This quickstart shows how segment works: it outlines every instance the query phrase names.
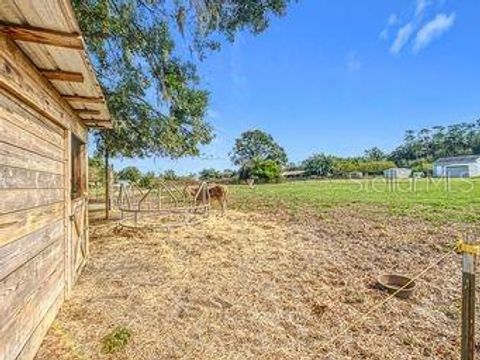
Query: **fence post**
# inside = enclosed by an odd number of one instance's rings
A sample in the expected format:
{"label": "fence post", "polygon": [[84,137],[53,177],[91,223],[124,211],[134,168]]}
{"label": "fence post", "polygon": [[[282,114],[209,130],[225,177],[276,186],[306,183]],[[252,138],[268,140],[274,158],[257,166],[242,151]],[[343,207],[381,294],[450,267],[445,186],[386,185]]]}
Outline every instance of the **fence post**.
{"label": "fence post", "polygon": [[[464,248],[462,258],[462,327],[461,360],[474,360],[475,338],[475,278],[476,256],[475,251],[469,251]],[[472,236],[467,235],[465,241],[465,248],[474,248]]]}

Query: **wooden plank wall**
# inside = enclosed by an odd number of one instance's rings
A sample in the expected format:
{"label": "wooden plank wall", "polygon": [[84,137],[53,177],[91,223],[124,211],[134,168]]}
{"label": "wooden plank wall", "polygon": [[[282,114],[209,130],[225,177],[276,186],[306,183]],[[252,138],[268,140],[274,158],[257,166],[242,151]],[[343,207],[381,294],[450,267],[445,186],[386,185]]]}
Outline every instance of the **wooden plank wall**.
{"label": "wooden plank wall", "polygon": [[[64,178],[65,174],[64,141],[64,130],[30,108],[22,104],[4,90],[0,89],[0,263],[0,342],[0,359],[15,359],[30,348],[29,341],[33,336],[38,336],[37,330],[44,320],[52,318],[63,298],[64,283],[65,205]],[[43,326],[44,331],[49,328]]]}
{"label": "wooden plank wall", "polygon": [[69,154],[70,137],[72,133],[86,142],[87,130],[68,105],[15,45],[0,33],[0,360],[32,359],[66,295],[76,275],[71,267],[70,179]]}

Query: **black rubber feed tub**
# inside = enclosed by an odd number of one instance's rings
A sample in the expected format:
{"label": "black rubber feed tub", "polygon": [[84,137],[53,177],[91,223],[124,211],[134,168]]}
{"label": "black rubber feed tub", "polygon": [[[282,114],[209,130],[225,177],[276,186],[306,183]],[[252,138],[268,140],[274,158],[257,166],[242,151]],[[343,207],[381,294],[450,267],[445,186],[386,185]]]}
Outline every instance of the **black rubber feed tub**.
{"label": "black rubber feed tub", "polygon": [[[405,276],[393,274],[387,274],[380,276],[377,280],[381,288],[387,291],[391,294],[393,294],[398,291],[399,292],[394,295],[400,298],[405,299],[409,298],[415,289],[416,285],[415,281],[410,281],[413,280]],[[399,291],[398,290],[405,286],[407,284],[406,288]]]}

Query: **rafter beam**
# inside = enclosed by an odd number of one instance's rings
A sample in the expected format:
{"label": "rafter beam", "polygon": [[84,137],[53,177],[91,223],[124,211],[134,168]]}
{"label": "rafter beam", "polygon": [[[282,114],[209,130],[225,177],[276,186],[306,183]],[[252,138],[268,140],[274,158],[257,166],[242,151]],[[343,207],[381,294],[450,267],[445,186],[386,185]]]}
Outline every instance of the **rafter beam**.
{"label": "rafter beam", "polygon": [[112,120],[104,119],[97,119],[92,118],[88,119],[83,119],[84,122],[88,122],[103,123],[110,123],[111,121]]}
{"label": "rafter beam", "polygon": [[111,129],[112,127],[112,123],[110,120],[106,120],[102,119],[103,120],[91,119],[84,119],[83,121],[86,126],[90,128],[102,128]]}
{"label": "rafter beam", "polygon": [[108,128],[112,127],[106,122],[88,122],[90,123],[85,123],[86,126],[92,128],[92,127],[103,128]]}
{"label": "rafter beam", "polygon": [[76,82],[81,83],[84,81],[84,77],[82,73],[57,70],[40,70],[43,76],[50,80],[64,81],[69,82]]}
{"label": "rafter beam", "polygon": [[74,109],[75,112],[79,115],[100,115],[101,113],[101,111],[92,109]]}
{"label": "rafter beam", "polygon": [[90,129],[106,130],[110,130],[111,128],[111,126],[109,126],[98,124],[92,124],[90,125],[86,124],[86,126]]}
{"label": "rafter beam", "polygon": [[107,125],[112,123],[112,121],[107,119],[95,119],[91,118],[89,119],[82,119],[83,121],[86,125],[93,124],[105,124]]}
{"label": "rafter beam", "polygon": [[75,33],[68,33],[45,29],[27,26],[28,25],[20,25],[8,24],[0,22],[0,31],[7,35],[10,39],[14,40],[44,44],[80,50],[85,50],[84,43],[81,36]]}
{"label": "rafter beam", "polygon": [[104,103],[105,99],[102,97],[94,97],[75,95],[62,95],[63,99],[70,102],[78,102],[87,103],[85,102],[92,103]]}

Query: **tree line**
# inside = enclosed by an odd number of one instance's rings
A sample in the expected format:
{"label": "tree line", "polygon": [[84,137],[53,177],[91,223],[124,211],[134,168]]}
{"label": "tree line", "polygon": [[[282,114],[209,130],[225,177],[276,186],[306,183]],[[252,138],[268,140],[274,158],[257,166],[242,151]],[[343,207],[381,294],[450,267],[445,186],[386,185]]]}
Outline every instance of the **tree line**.
{"label": "tree line", "polygon": [[380,175],[386,170],[393,167],[406,167],[424,175],[431,175],[434,161],[440,158],[464,155],[480,154],[480,119],[475,121],[459,123],[448,126],[435,126],[431,128],[424,128],[417,132],[410,130],[406,131],[402,142],[399,146],[389,153],[375,147],[365,150],[363,156],[349,157],[341,157],[324,153],[315,153],[299,163],[288,163],[288,158],[284,149],[268,134],[259,130],[253,130],[243,133],[236,141],[231,156],[233,164],[239,166],[237,174],[238,178],[243,179],[253,178],[268,182],[280,180],[282,172],[298,170],[303,171],[305,177],[344,177],[366,175]]}
{"label": "tree line", "polygon": [[[160,181],[182,181],[186,183],[196,181],[197,175],[193,173],[182,175],[178,174],[172,169],[165,170],[164,172],[158,173],[151,171],[142,172],[140,169],[135,166],[127,166],[118,171],[113,171],[112,167],[110,172],[113,176],[113,182],[125,181],[139,186],[143,188],[152,188],[157,185]],[[104,159],[98,156],[89,157],[89,181],[103,187],[105,184],[105,178],[103,175],[106,171]]]}
{"label": "tree line", "polygon": [[414,164],[420,161],[430,163],[439,158],[463,155],[480,154],[480,119],[473,122],[466,122],[454,124],[446,127],[442,126],[437,126],[430,128],[426,128],[416,132],[409,130],[405,133],[403,144],[396,148],[389,156],[396,164],[407,166],[413,163]]}
{"label": "tree line", "polygon": [[[445,157],[474,154],[480,154],[480,119],[473,122],[454,124],[446,127],[438,126],[423,129],[417,132],[410,130],[406,131],[403,142],[389,154],[376,147],[365,150],[363,156],[349,157],[341,157],[324,153],[315,153],[297,164],[289,163],[286,151],[270,134],[257,129],[246,131],[237,138],[230,154],[230,159],[237,170],[227,169],[221,171],[213,168],[205,168],[197,174],[190,174],[182,177],[172,170],[168,170],[158,175],[151,171],[143,173],[137,168],[132,166],[124,168],[116,175],[118,179],[133,182],[145,187],[153,186],[157,180],[169,181],[173,180],[192,181],[196,179],[210,181],[228,181],[232,182],[252,179],[262,182],[279,182],[285,172],[300,170],[304,177],[331,177],[336,178],[371,175],[381,175],[386,170],[393,167],[407,167],[426,176],[431,174],[434,160]],[[95,168],[101,168],[101,160],[91,159],[90,166],[94,168],[91,172],[95,173]]]}

